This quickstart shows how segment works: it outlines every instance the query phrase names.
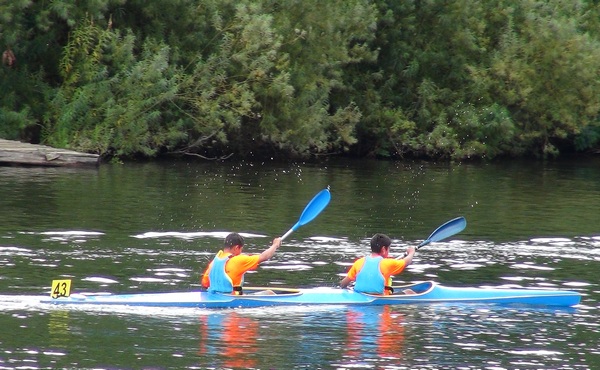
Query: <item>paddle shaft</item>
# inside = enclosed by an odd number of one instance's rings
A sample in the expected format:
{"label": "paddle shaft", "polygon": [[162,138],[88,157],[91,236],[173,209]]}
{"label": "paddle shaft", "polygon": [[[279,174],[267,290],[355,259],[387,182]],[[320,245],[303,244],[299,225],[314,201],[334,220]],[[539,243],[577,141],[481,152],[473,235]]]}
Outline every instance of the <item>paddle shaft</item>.
{"label": "paddle shaft", "polygon": [[291,229],[290,229],[281,237],[282,241],[286,239],[294,230],[292,227]]}

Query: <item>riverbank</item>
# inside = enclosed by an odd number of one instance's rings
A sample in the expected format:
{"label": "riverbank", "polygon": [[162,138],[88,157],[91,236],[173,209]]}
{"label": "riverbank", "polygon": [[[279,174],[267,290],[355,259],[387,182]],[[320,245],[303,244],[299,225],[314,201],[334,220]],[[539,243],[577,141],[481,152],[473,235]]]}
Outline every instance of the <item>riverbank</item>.
{"label": "riverbank", "polygon": [[100,162],[100,156],[96,154],[84,153],[63,149],[59,149],[44,145],[32,144],[9,140],[0,139],[0,165],[31,166],[71,167],[82,166],[98,166]]}

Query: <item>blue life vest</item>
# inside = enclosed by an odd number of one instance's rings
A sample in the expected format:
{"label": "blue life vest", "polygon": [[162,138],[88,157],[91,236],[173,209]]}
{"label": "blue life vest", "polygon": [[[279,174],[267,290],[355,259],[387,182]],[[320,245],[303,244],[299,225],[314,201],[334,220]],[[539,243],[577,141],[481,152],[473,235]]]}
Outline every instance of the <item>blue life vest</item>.
{"label": "blue life vest", "polygon": [[231,278],[227,275],[225,270],[225,266],[227,262],[233,255],[228,255],[224,257],[220,258],[218,253],[217,255],[213,260],[211,269],[209,273],[210,286],[208,287],[208,291],[212,293],[232,293],[234,289],[233,288],[233,284]]}
{"label": "blue life vest", "polygon": [[385,283],[383,274],[381,273],[379,265],[383,258],[382,256],[373,257],[367,256],[363,265],[356,277],[356,281],[354,287],[354,291],[358,292],[376,294],[383,294]]}

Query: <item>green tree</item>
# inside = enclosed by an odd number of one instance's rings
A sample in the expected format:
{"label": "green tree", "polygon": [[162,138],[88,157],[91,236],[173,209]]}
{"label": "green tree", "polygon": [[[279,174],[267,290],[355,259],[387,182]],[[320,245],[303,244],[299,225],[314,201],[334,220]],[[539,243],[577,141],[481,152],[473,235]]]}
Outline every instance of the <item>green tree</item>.
{"label": "green tree", "polygon": [[216,32],[208,55],[198,54],[193,72],[189,75],[182,93],[186,105],[193,108],[195,121],[186,150],[200,150],[212,146],[248,154],[257,149],[273,153],[281,151],[295,155],[342,151],[355,142],[354,128],[362,114],[350,100],[341,106],[330,106],[330,98],[335,88],[343,89],[342,67],[360,61],[368,52],[364,42],[371,39],[375,18],[375,10],[361,1],[304,2],[282,3],[267,1],[242,1],[231,7],[213,9],[210,21]]}
{"label": "green tree", "polygon": [[25,128],[39,127],[48,108],[49,98],[54,95],[53,88],[61,83],[59,68],[62,49],[66,42],[69,29],[87,14],[91,19],[102,20],[109,5],[121,3],[126,0],[95,0],[77,4],[73,1],[59,0],[45,2],[26,0],[0,0],[0,47],[3,52],[10,51],[16,60],[13,65],[8,66],[4,59],[0,71],[0,113],[4,119],[3,137],[14,139],[32,139],[24,133]]}
{"label": "green tree", "polygon": [[580,134],[583,128],[596,124],[600,105],[600,88],[598,76],[600,71],[600,43],[588,33],[581,32],[580,27],[582,23],[581,2],[546,2],[530,0],[520,2],[505,11],[506,21],[498,46],[491,55],[490,65],[485,68],[473,68],[477,81],[487,86],[497,102],[509,109],[514,121],[518,123],[517,143],[527,151],[541,156],[558,155],[557,143]]}
{"label": "green tree", "polygon": [[539,0],[484,2],[472,0],[393,0],[276,1],[272,0],[149,0],[96,0],[80,3],[64,0],[45,2],[18,0],[0,2],[0,37],[4,53],[0,76],[0,136],[11,138],[25,137],[26,128],[42,126],[42,138],[52,145],[116,156],[153,156],[166,152],[218,157],[232,155],[284,155],[307,156],[345,153],[361,156],[453,158],[491,158],[504,155],[558,155],[560,148],[586,150],[597,147],[600,139],[599,102],[599,7],[594,1],[550,2]]}
{"label": "green tree", "polygon": [[408,154],[438,158],[494,157],[498,155],[534,153],[543,156],[557,153],[556,144],[571,140],[589,125],[594,125],[598,111],[598,39],[581,29],[590,19],[582,2],[556,3],[534,0],[487,3],[470,0],[448,2],[439,0],[394,2],[382,0],[377,2],[380,16],[375,44],[380,52],[377,64],[363,64],[366,73],[358,73],[355,82],[362,78],[364,89],[356,89],[355,95],[367,90],[366,97],[359,106],[365,114],[359,125],[361,152],[381,155]]}
{"label": "green tree", "polygon": [[169,65],[169,48],[162,44],[146,40],[139,57],[134,54],[135,38],[132,34],[121,36],[120,32],[109,29],[102,29],[89,19],[83,21],[70,35],[61,64],[63,83],[52,100],[45,122],[47,142],[52,145],[97,153],[103,155],[130,156],[142,154],[148,156],[155,155],[159,150],[178,142],[182,135],[180,129],[183,119],[168,113],[178,89],[178,77],[176,69]]}

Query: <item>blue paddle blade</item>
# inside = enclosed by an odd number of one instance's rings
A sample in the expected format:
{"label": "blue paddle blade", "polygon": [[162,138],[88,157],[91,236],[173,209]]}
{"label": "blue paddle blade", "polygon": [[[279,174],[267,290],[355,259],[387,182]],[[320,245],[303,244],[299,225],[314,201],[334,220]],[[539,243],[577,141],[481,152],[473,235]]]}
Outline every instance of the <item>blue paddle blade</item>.
{"label": "blue paddle blade", "polygon": [[331,200],[331,196],[328,187],[318,193],[309,203],[305,208],[296,224],[282,236],[282,240],[288,237],[292,232],[297,230],[301,226],[311,221],[316,217],[324,210]]}
{"label": "blue paddle blade", "polygon": [[303,225],[311,221],[323,211],[329,203],[331,199],[329,189],[324,189],[317,194],[309,203],[305,208],[298,221],[295,226],[294,230]]}
{"label": "blue paddle blade", "polygon": [[465,229],[467,223],[465,217],[458,217],[451,220],[438,227],[426,240],[419,244],[418,248],[428,244],[434,242],[440,241],[458,233]]}

